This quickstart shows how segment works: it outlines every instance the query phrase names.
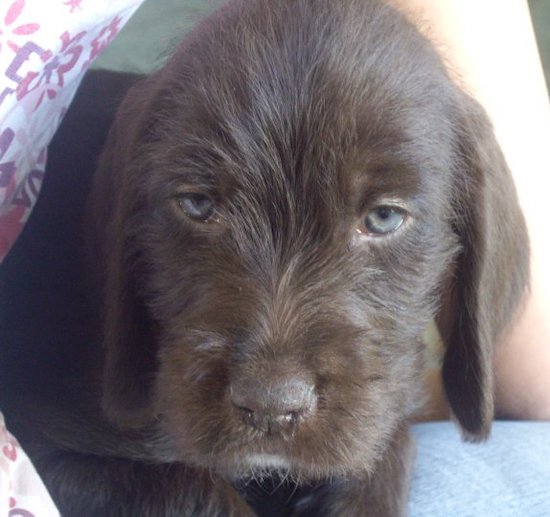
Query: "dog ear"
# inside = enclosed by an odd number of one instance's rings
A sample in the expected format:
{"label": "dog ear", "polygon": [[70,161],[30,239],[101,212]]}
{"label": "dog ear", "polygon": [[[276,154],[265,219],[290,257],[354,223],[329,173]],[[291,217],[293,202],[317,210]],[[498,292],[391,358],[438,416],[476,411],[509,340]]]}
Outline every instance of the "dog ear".
{"label": "dog ear", "polygon": [[450,407],[462,428],[464,437],[470,440],[482,439],[488,435],[494,412],[492,363],[494,346],[510,322],[526,289],[529,273],[529,253],[527,232],[511,175],[484,110],[471,98],[463,96],[457,128],[458,156],[453,197],[454,227],[461,243],[461,251],[449,278],[439,322],[444,341],[447,345],[443,363],[443,382]]}
{"label": "dog ear", "polygon": [[101,272],[102,282],[104,359],[103,370],[103,407],[108,417],[117,424],[125,426],[138,426],[152,418],[151,390],[156,368],[156,348],[153,326],[146,307],[140,295],[139,281],[143,267],[137,243],[140,210],[144,203],[143,174],[139,173],[140,151],[146,138],[155,96],[155,77],[149,77],[134,84],[119,107],[113,124],[109,132],[94,178],[87,221],[90,232],[88,241],[89,253],[99,263],[90,265]]}

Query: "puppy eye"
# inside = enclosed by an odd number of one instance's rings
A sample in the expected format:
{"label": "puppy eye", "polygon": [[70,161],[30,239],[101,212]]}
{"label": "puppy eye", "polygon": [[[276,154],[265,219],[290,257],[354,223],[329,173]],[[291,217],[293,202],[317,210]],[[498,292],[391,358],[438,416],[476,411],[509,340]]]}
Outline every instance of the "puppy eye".
{"label": "puppy eye", "polygon": [[213,200],[208,195],[200,193],[193,193],[189,192],[180,194],[177,199],[180,207],[187,216],[195,221],[206,222],[212,219],[215,211],[215,205]]}
{"label": "puppy eye", "polygon": [[358,228],[358,232],[363,234],[378,235],[384,235],[395,231],[402,225],[406,218],[406,212],[398,207],[386,206],[379,206],[367,212],[363,220]]}

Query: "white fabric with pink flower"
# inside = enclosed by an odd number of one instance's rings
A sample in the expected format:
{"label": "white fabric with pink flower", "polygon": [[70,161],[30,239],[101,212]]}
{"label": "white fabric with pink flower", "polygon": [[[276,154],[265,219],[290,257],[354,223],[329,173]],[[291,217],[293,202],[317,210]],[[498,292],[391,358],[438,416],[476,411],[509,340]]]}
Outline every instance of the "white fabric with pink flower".
{"label": "white fabric with pink flower", "polygon": [[0,515],[10,517],[56,517],[60,515],[50,497],[43,483],[36,473],[30,461],[15,439],[7,430],[0,412]]}
{"label": "white fabric with pink flower", "polygon": [[40,188],[46,163],[46,149],[68,106],[85,71],[102,50],[113,38],[143,0],[0,0],[0,262],[6,254],[27,220]]}
{"label": "white fabric with pink flower", "polygon": [[[112,40],[143,0],[0,0],[0,263],[6,255],[29,216],[41,186],[47,157],[47,147],[66,111],[85,72],[93,61]],[[17,517],[47,517],[60,515],[28,458],[5,426],[3,417],[0,412],[0,516]]]}

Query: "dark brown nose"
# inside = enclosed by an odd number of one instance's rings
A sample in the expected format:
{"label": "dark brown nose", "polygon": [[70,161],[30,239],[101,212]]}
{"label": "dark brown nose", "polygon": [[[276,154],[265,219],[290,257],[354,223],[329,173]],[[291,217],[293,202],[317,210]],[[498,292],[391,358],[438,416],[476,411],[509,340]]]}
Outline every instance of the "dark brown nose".
{"label": "dark brown nose", "polygon": [[296,427],[299,423],[313,414],[317,404],[317,399],[313,383],[300,376],[287,376],[270,380],[264,380],[260,378],[240,378],[233,381],[230,387],[230,400],[239,413],[244,422],[260,431],[270,434],[291,430]]}

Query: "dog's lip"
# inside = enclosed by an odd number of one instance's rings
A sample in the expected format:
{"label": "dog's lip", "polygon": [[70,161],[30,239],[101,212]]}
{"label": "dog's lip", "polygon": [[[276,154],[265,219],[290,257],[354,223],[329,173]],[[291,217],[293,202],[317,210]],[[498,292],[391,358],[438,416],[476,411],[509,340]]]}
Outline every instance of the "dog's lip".
{"label": "dog's lip", "polygon": [[262,469],[289,470],[290,466],[290,461],[285,456],[277,454],[261,453],[252,453],[247,455],[243,459],[243,463],[250,467]]}

